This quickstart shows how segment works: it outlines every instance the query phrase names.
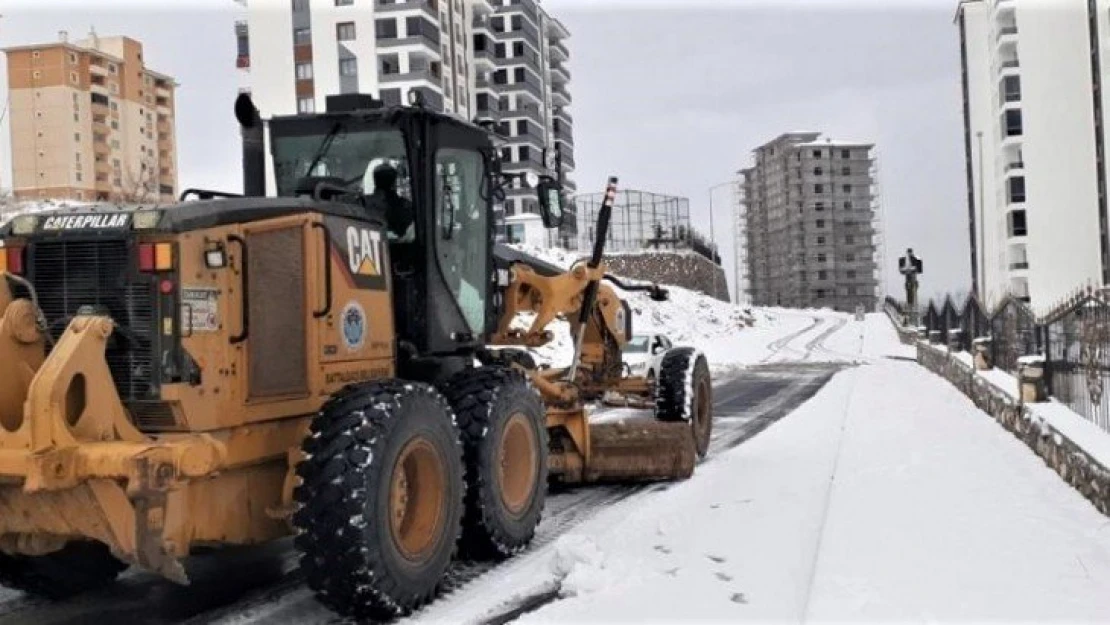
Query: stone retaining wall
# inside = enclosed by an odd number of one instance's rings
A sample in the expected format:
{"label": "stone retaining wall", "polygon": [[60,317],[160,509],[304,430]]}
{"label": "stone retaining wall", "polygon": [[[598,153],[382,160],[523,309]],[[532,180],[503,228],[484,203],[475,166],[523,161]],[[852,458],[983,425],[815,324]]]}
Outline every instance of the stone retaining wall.
{"label": "stone retaining wall", "polygon": [[[611,273],[631,279],[678,286],[705,294],[725,302],[730,300],[726,276],[722,267],[717,265],[700,255],[692,253],[668,252],[645,252],[643,253],[606,255],[605,260]],[[714,276],[716,276],[716,289],[714,289]]]}
{"label": "stone retaining wall", "polygon": [[1030,410],[977,374],[971,366],[953,357],[945,350],[917,343],[918,362],[927,369],[946,379],[972,400],[979,408],[991,416],[1038,455],[1051,468],[1093,504],[1103,514],[1110,515],[1110,470],[1098,462]]}

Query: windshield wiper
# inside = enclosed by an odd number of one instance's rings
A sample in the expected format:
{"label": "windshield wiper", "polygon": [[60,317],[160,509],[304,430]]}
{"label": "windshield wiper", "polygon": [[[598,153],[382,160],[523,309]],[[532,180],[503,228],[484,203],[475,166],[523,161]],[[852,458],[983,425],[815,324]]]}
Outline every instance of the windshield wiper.
{"label": "windshield wiper", "polygon": [[345,125],[341,122],[336,122],[322,141],[315,154],[305,174],[306,178],[310,176],[320,162],[330,149],[331,145],[340,133],[345,129]]}

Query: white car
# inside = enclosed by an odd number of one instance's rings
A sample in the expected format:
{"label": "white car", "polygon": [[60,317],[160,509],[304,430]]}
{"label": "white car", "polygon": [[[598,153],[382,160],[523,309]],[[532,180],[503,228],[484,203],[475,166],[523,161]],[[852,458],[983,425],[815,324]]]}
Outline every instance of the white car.
{"label": "white car", "polygon": [[631,375],[642,375],[654,381],[657,377],[661,362],[664,356],[673,346],[672,342],[663,334],[651,334],[649,335],[634,335],[631,341],[623,349],[623,361],[630,369]]}

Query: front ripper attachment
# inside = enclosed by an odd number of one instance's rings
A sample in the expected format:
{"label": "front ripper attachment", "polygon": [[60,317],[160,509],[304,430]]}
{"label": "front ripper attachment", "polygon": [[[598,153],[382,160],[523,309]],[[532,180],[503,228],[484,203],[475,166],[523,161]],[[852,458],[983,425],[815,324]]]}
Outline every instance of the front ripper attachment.
{"label": "front ripper attachment", "polygon": [[[188,582],[178,559],[187,547],[164,540],[166,495],[178,480],[209,474],[217,469],[225,453],[220,444],[205,435],[165,441],[151,440],[133,427],[116,391],[105,358],[106,341],[115,327],[109,318],[89,315],[75,317],[45,360],[43,338],[25,299],[12,301],[6,283],[0,283],[0,395],[0,552],[20,556],[40,556],[62,550],[70,541],[93,540],[105,544],[118,559],[148,568],[182,584]],[[11,380],[29,380],[23,388]]]}

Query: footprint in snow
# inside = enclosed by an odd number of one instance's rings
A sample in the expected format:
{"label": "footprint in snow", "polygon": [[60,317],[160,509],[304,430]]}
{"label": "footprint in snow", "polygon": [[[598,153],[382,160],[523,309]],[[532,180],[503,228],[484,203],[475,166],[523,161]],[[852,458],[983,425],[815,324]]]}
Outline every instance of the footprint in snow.
{"label": "footprint in snow", "polygon": [[728,562],[726,558],[720,556],[709,554],[705,556],[712,561],[716,563],[722,563]]}
{"label": "footprint in snow", "polygon": [[733,577],[723,572],[716,572],[715,575],[718,579],[725,582],[729,582],[733,580]]}
{"label": "footprint in snow", "polygon": [[744,594],[742,593],[733,593],[730,598],[732,602],[740,604],[747,604],[748,602]]}
{"label": "footprint in snow", "polygon": [[711,504],[709,507],[712,509],[719,509],[721,506],[721,504],[717,503],[715,504]]}
{"label": "footprint in snow", "polygon": [[665,545],[657,545],[653,547],[657,551],[666,554],[671,554],[672,552],[670,548]]}
{"label": "footprint in snow", "polygon": [[678,572],[680,571],[680,567],[677,567],[664,571],[664,574],[673,577],[677,577]]}

